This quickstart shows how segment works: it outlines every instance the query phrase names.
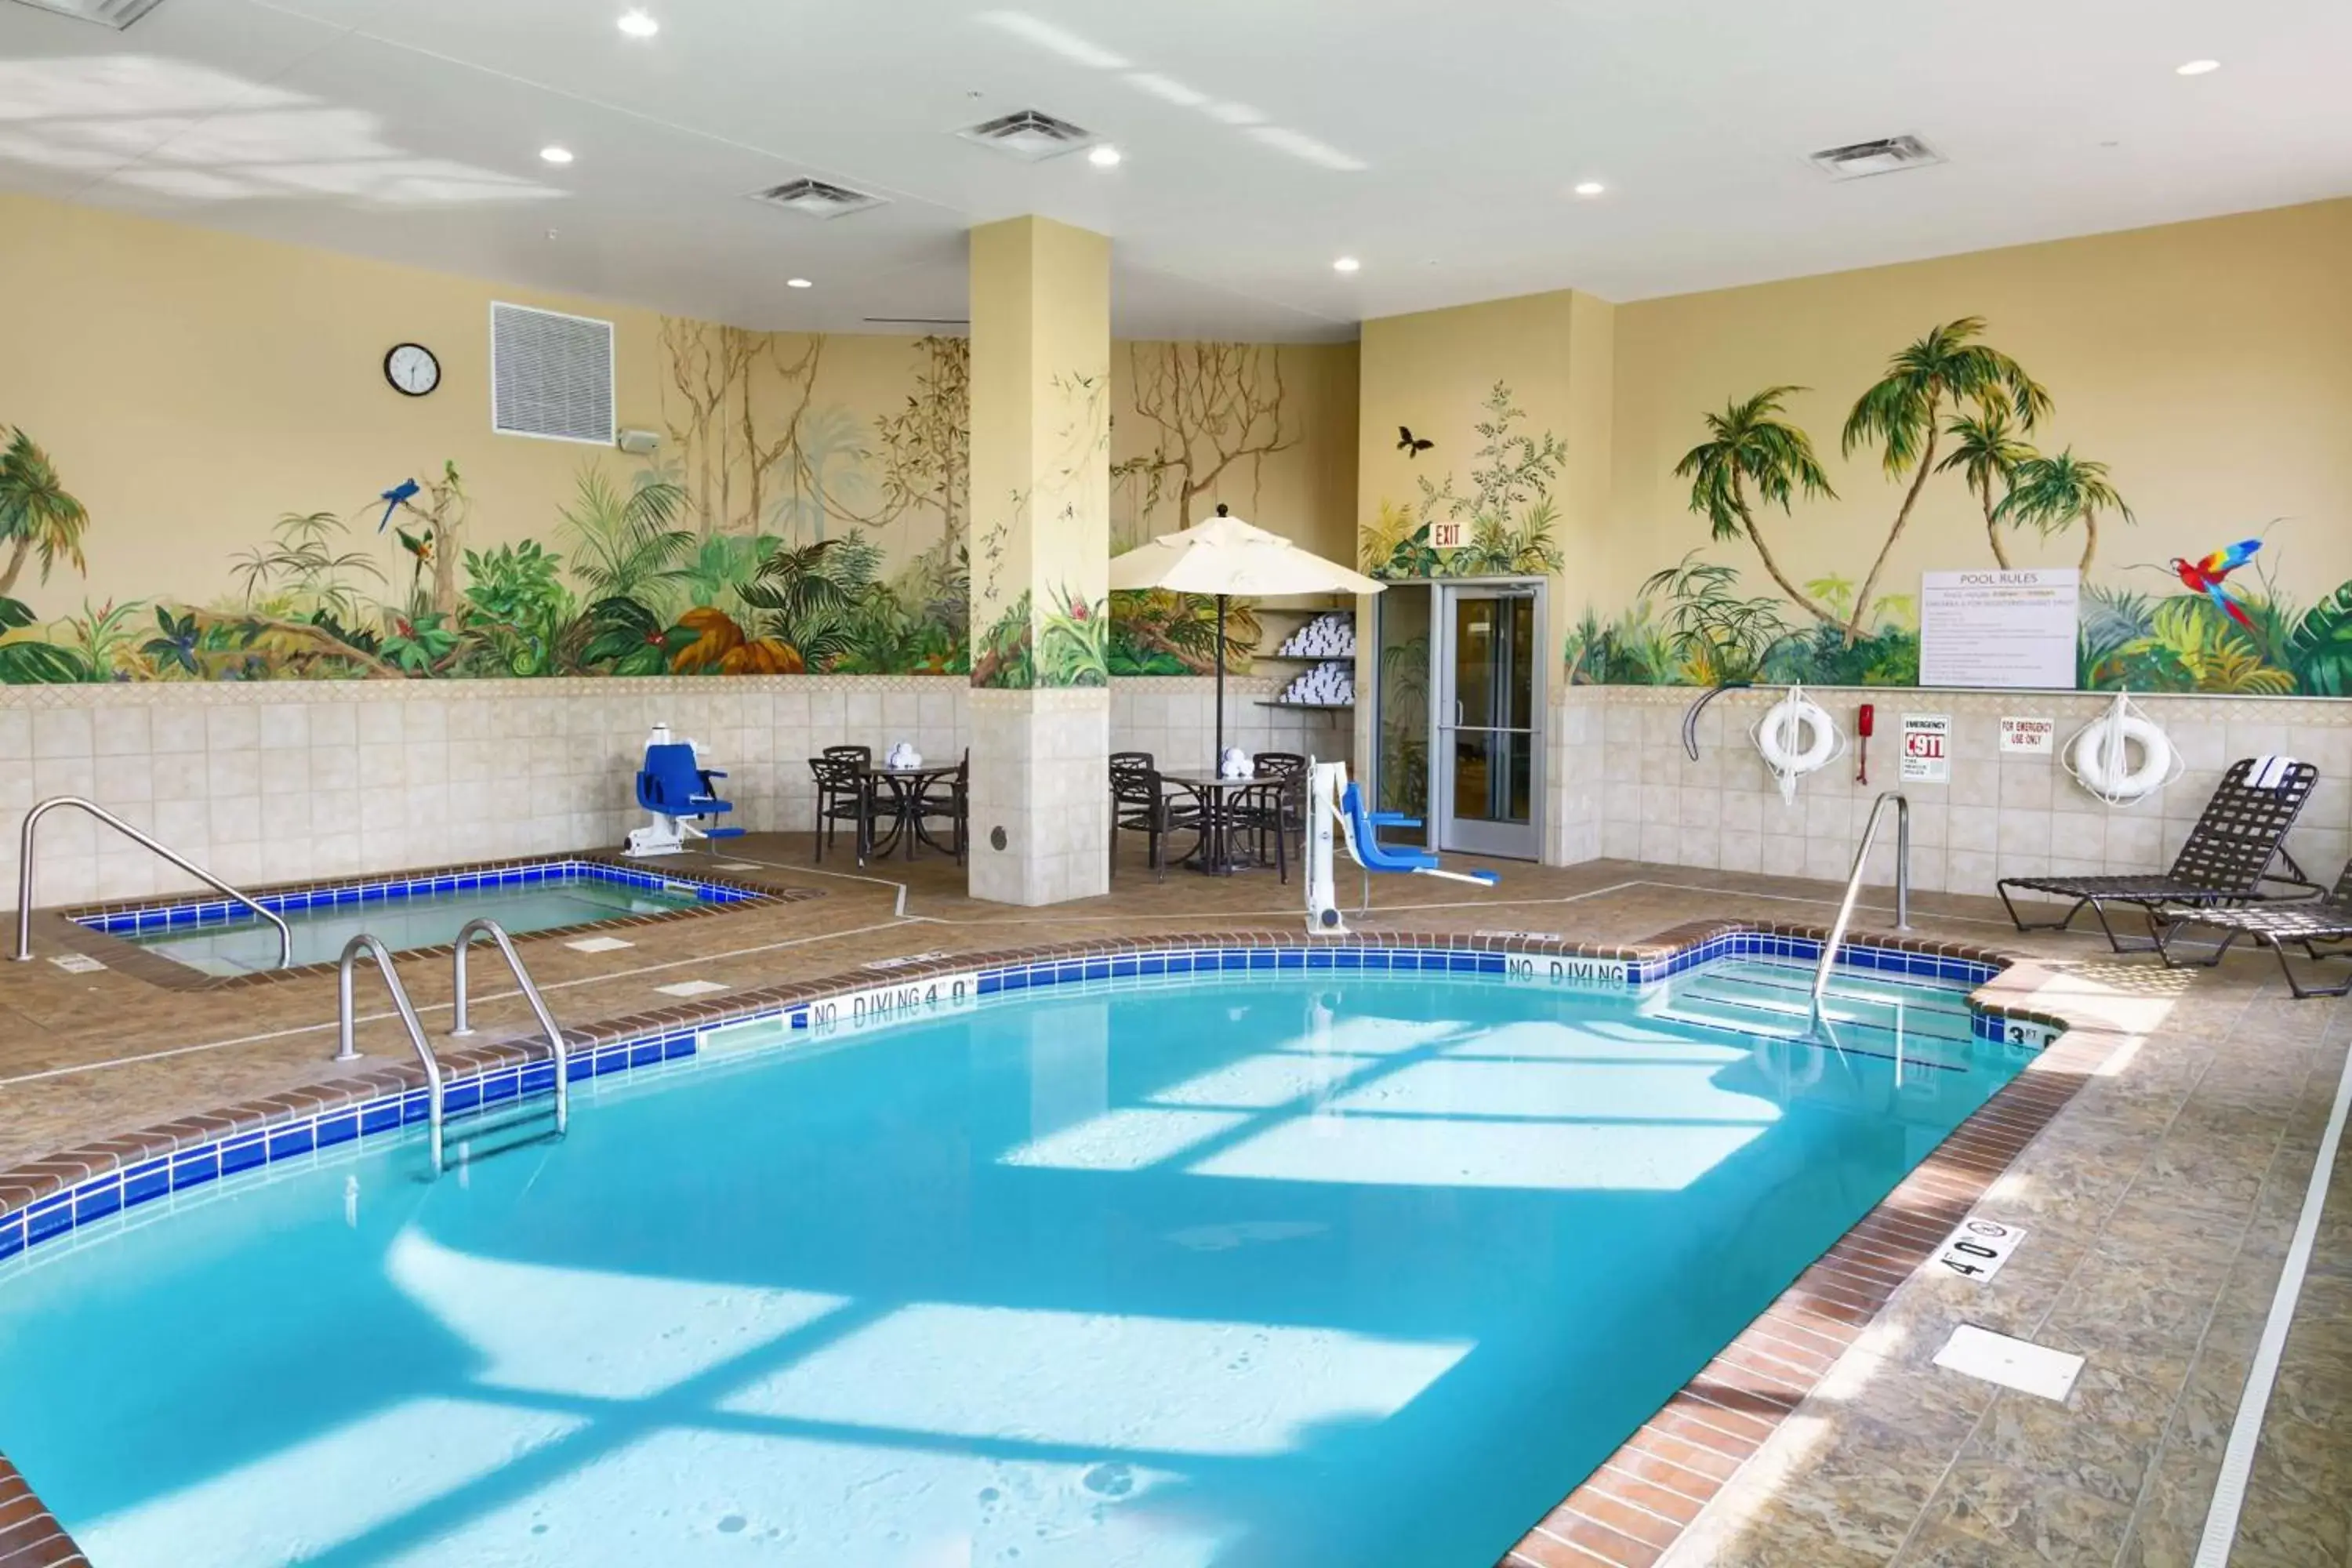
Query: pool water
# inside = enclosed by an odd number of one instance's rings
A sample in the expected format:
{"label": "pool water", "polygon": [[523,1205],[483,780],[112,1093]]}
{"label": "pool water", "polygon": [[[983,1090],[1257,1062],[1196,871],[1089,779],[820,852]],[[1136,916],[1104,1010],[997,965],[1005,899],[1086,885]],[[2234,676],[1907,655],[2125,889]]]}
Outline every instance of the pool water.
{"label": "pool water", "polygon": [[[372,1145],[170,1198],[0,1267],[0,1442],[100,1568],[227,1568],[259,1563],[1040,1568],[1486,1568],[2008,1077],[2023,1058],[1970,1039],[1959,987],[1857,976],[1840,986],[1843,1051],[1789,1039],[1784,1005],[1802,967],[1759,961],[1707,967],[1639,994],[1367,974],[1059,988],[874,1031],[729,1047],[582,1093],[568,1141],[512,1150],[427,1184],[415,1142]],[[1716,1016],[1750,1006],[1774,1038],[1725,1029]]]}
{"label": "pool water", "polygon": [[[468,921],[485,916],[497,921],[512,935],[572,927],[632,915],[660,913],[697,907],[703,900],[688,885],[681,891],[643,888],[573,868],[530,884],[414,893],[383,901],[281,910],[292,936],[291,965],[336,962],[351,938],[364,931],[374,934],[394,952],[450,943]],[[223,923],[124,934],[124,939],[182,964],[215,975],[233,975],[278,968],[278,941],[274,927],[240,910],[241,918]]]}

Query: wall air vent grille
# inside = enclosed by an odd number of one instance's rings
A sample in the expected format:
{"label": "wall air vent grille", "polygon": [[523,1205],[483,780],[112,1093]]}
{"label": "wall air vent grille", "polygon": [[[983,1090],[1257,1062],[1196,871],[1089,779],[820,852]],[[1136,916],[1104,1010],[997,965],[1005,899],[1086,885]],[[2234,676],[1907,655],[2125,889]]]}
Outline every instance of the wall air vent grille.
{"label": "wall air vent grille", "polygon": [[884,205],[887,198],[811,178],[801,178],[752,194],[753,200],[805,216],[830,219]]}
{"label": "wall air vent grille", "polygon": [[157,5],[161,0],[17,0],[20,4],[77,19],[91,22],[118,30],[128,28]]}
{"label": "wall air vent grille", "polygon": [[491,307],[493,425],[499,433],[608,446],[614,442],[614,329],[611,322],[495,302]]}
{"label": "wall air vent grille", "polygon": [[993,119],[957,132],[960,136],[1027,162],[1037,162],[1094,144],[1099,139],[1082,128],[1035,110],[1025,110]]}
{"label": "wall air vent grille", "polygon": [[1818,151],[1809,155],[1809,162],[1833,180],[1847,181],[1941,163],[1946,160],[1917,137],[1906,134]]}

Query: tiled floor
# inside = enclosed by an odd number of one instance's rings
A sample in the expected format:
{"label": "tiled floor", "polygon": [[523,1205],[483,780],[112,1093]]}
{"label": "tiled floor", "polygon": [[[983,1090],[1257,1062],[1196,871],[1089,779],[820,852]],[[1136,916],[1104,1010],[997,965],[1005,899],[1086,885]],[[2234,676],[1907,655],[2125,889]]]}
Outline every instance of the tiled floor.
{"label": "tiled floor", "polygon": [[[1711,1506],[1628,1485],[1619,1534],[1539,1561],[1779,1565],[2109,1563],[2147,1568],[2190,1562],[2231,1417],[2304,1193],[2352,1025],[2347,1004],[2288,1002],[2273,969],[2242,960],[2192,979],[2070,937],[2017,937],[1990,900],[1927,897],[1917,921],[1927,933],[2033,955],[2058,966],[2063,1005],[2115,1047],[1980,1202],[1978,1211],[2028,1226],[2028,1241],[1991,1285],[1912,1275]],[[522,946],[559,1018],[575,1026],[665,1005],[659,987],[700,980],[731,989],[835,975],[882,958],[1164,931],[1289,925],[1300,919],[1297,889],[1259,873],[1220,881],[1173,872],[1161,883],[1129,859],[1109,898],[1030,912],[971,902],[955,867],[937,858],[858,869],[839,855],[813,869],[804,839],[752,838],[730,847],[748,880],[823,890],[824,898],[625,932],[631,948],[584,954],[549,936]],[[41,962],[0,969],[0,1169],[127,1130],[333,1078],[333,981],[324,976],[221,993],[168,993],[116,970],[76,975]],[[2352,1194],[2329,1213],[2255,1469],[2236,1562],[2306,1568],[2352,1563]],[[1499,890],[1385,883],[1368,929],[1444,932],[1521,931],[1622,942],[1699,918],[1822,922],[1833,890],[1819,885],[1601,861],[1562,870],[1502,863]],[[1929,1365],[1951,1328],[1965,1321],[2080,1352],[2089,1363],[2063,1405],[1997,1390]],[[529,1026],[519,999],[478,967],[476,1023],[486,1039]],[[430,1027],[446,1027],[446,959],[401,965]],[[362,1048],[381,1064],[406,1052],[377,991],[362,991]],[[1701,1468],[1730,1468],[1685,1426],[1668,1436]],[[8,1497],[0,1491],[0,1563],[10,1567]],[[1669,1555],[1660,1524],[1698,1517]],[[59,950],[52,925],[36,945]]]}

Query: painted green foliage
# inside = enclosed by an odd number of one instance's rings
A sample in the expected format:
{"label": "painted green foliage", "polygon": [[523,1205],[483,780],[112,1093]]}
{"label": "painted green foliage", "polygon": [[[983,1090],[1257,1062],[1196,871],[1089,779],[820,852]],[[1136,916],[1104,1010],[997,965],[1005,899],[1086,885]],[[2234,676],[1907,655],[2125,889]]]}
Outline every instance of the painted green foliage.
{"label": "painted green foliage", "polygon": [[[1383,500],[1372,523],[1360,530],[1359,554],[1366,574],[1392,580],[1442,576],[1542,575],[1560,571],[1564,559],[1553,538],[1559,517],[1549,491],[1566,461],[1566,446],[1550,432],[1533,437],[1514,428],[1525,416],[1505,382],[1496,382],[1485,403],[1483,416],[1472,426],[1482,441],[1470,471],[1471,492],[1461,494],[1450,468],[1441,482],[1417,475],[1419,498],[1409,505]],[[1442,521],[1465,523],[1467,541],[1459,548],[1443,552],[1432,545],[1433,526]]]}
{"label": "painted green foliage", "polygon": [[[85,573],[89,516],[30,434],[0,426],[0,682],[843,673],[961,675],[973,669],[965,523],[969,471],[969,344],[961,339],[920,339],[904,405],[868,422],[814,395],[825,344],[814,338],[791,356],[760,335],[677,321],[665,323],[662,345],[675,382],[663,461],[627,477],[591,461],[545,535],[469,548],[471,499],[454,462],[400,501],[286,514],[229,563],[230,592],[205,605],[173,599],[83,606],[82,613],[44,623],[16,593],[26,574]],[[1090,685],[1118,675],[1193,674],[1213,661],[1213,616],[1199,601],[1150,594],[1090,604],[1065,591],[1032,620],[1025,603],[982,637],[982,685]],[[1296,442],[1213,425],[1171,458],[1165,442],[1150,457],[1187,485],[1192,474]],[[1244,607],[1230,617],[1227,652],[1244,665],[1258,627]],[[911,528],[937,530],[888,571],[881,540]],[[391,574],[366,546],[382,531],[399,546]],[[782,412],[756,405],[782,389]]]}
{"label": "painted green foliage", "polygon": [[[1115,591],[1109,595],[1108,670],[1114,676],[1201,675],[1215,669],[1217,647],[1217,622],[1214,600],[1161,590]],[[1227,605],[1224,645],[1226,666],[1230,672],[1248,672],[1263,632],[1252,602],[1235,599]]]}
{"label": "painted green foliage", "polygon": [[288,514],[236,566],[241,594],[206,607],[168,602],[103,607],[42,627],[21,601],[0,597],[0,677],[14,681],[513,677],[600,675],[961,671],[961,542],[944,541],[887,582],[877,577],[878,547],[856,532],[797,547],[770,534],[699,540],[676,524],[684,505],[679,487],[647,475],[625,494],[594,467],[583,468],[559,530],[560,551],[531,538],[479,550],[462,549],[445,599],[437,552],[457,535],[446,517],[401,534],[415,568],[400,597],[385,600],[383,571],[351,544],[351,523],[331,513]]}
{"label": "painted green foliage", "polygon": [[[89,521],[37,445],[16,432],[0,459],[0,679],[14,681],[507,677],[829,672],[961,674],[968,667],[961,512],[968,449],[968,346],[960,340],[920,339],[913,395],[866,433],[846,411],[813,399],[823,340],[778,371],[797,403],[779,435],[765,435],[752,402],[759,336],[672,321],[663,334],[687,408],[669,426],[678,454],[670,464],[617,480],[601,463],[584,464],[550,536],[467,548],[470,500],[457,465],[350,514],[289,512],[231,563],[234,592],[206,605],[170,600],[100,607],[45,626],[9,592],[29,562],[86,569],[81,544]],[[880,534],[926,518],[937,521],[937,539],[886,576]],[[407,563],[405,581],[391,581],[364,541],[389,530]]]}
{"label": "painted green foliage", "polygon": [[1024,590],[980,637],[971,671],[972,685],[996,689],[1106,686],[1112,675],[1111,626],[1107,602],[1089,603],[1066,587],[1055,591],[1043,612],[1034,611],[1032,595]]}
{"label": "painted green foliage", "polygon": [[[2009,566],[2008,537],[2018,528],[2082,540],[2083,592],[2077,679],[2084,689],[2352,696],[2352,582],[2302,608],[2278,587],[2273,555],[2257,563],[2251,584],[2233,577],[2225,591],[2251,625],[2242,625],[2200,593],[2142,593],[2087,577],[2099,557],[2101,526],[2138,521],[2105,464],[2066,448],[2045,454],[2029,440],[2054,418],[2055,400],[2016,360],[1982,342],[1985,321],[1970,316],[1940,325],[1891,356],[1885,374],[1859,395],[1840,434],[1843,451],[1876,450],[1885,478],[1900,488],[1893,520],[1858,582],[1838,574],[1799,583],[1783,567],[1766,528],[1773,510],[1794,521],[1802,502],[1836,494],[1808,435],[1787,416],[1787,401],[1803,387],[1772,385],[1702,416],[1706,437],[1685,455],[1674,471],[1689,484],[1687,509],[1707,521],[1713,542],[1751,551],[1776,592],[1748,594],[1738,567],[1695,552],[1647,580],[1633,603],[1610,620],[1590,608],[1566,639],[1567,678],[1583,683],[1706,685],[1745,681],[1908,686],[1919,679],[1916,605],[1882,587],[1885,564],[1936,475],[1964,484],[1979,507],[1994,564]],[[2168,566],[2138,562],[2123,570],[2173,575]],[[2216,542],[2243,531],[2216,527]]]}

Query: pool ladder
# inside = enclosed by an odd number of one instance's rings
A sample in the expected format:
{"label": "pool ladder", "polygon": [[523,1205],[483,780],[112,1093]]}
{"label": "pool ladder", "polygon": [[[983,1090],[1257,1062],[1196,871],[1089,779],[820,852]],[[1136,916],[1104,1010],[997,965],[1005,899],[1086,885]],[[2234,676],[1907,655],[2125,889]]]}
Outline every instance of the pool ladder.
{"label": "pool ladder", "polygon": [[1835,956],[1843,942],[1853,911],[1870,853],[1887,805],[1892,803],[1896,812],[1895,891],[1897,932],[1914,930],[1908,920],[1910,880],[1908,854],[1910,842],[1907,797],[1891,790],[1877,795],[1857,849],[1832,931],[1822,948],[1811,991],[1809,1038],[1820,1038],[1826,1028],[1824,1005]]}
{"label": "pool ladder", "polygon": [[[432,1174],[436,1177],[446,1170],[446,1079],[386,948],[375,935],[362,932],[347,942],[339,961],[339,1049],[333,1060],[343,1062],[360,1058],[354,1042],[354,971],[361,956],[372,958],[383,977],[425,1077],[428,1100],[429,1151]],[[453,1037],[469,1037],[467,954],[475,942],[487,939],[497,945],[550,1047],[553,1067],[552,1136],[560,1138],[569,1132],[568,1043],[503,927],[488,917],[472,920],[459,932],[453,946]]]}

